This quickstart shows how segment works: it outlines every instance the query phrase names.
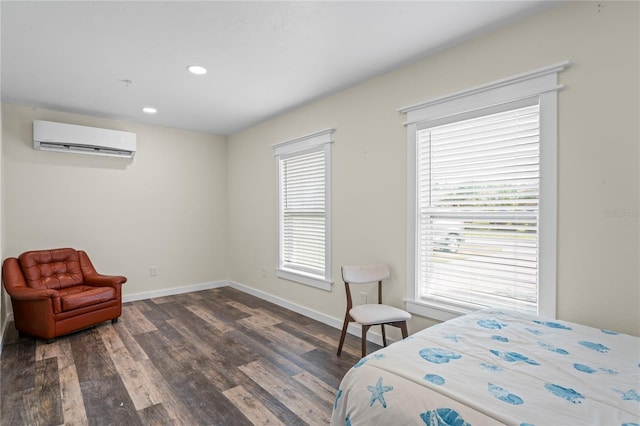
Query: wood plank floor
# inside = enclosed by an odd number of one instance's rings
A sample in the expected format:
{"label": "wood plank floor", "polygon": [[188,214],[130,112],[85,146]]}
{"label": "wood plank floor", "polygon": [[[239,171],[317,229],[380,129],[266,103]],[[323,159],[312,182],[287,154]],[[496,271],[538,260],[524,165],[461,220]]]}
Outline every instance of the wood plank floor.
{"label": "wood plank floor", "polygon": [[348,335],[340,359],[336,355],[339,330],[229,287],[122,304],[124,313],[117,324],[106,322],[92,328],[56,339],[52,344],[28,337],[20,337],[10,323],[1,357],[1,425],[279,425],[321,425],[329,422],[336,391],[342,377],[359,358],[359,339]]}

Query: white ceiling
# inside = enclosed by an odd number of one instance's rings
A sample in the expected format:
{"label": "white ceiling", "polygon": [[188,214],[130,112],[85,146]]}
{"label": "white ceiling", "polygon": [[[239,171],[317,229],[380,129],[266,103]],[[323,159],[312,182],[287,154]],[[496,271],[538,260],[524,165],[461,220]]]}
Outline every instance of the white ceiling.
{"label": "white ceiling", "polygon": [[[1,27],[1,101],[111,118],[142,122],[221,135],[230,134],[281,113],[422,58],[487,31],[539,12],[553,3],[543,1],[268,1],[256,2],[226,1],[190,2],[122,1],[37,1],[0,1]],[[185,68],[191,64],[205,65],[209,72],[203,76],[192,76]],[[140,111],[144,105],[159,109],[156,115],[148,115]]]}

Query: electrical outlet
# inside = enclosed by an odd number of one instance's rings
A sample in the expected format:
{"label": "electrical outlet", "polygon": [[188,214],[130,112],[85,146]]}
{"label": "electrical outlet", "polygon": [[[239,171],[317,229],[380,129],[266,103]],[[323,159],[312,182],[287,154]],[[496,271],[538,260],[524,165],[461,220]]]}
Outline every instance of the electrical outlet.
{"label": "electrical outlet", "polygon": [[267,276],[267,271],[266,267],[262,266],[264,267],[261,267],[261,276],[264,278],[268,277]]}
{"label": "electrical outlet", "polygon": [[151,266],[150,269],[150,276],[157,276],[157,266]]}
{"label": "electrical outlet", "polygon": [[366,304],[367,302],[367,293],[365,292],[360,292],[360,304]]}

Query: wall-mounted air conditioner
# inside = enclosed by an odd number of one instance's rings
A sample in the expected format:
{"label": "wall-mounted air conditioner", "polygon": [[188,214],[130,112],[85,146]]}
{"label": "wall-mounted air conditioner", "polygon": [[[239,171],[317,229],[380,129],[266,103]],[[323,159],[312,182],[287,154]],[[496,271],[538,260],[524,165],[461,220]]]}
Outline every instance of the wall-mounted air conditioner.
{"label": "wall-mounted air conditioner", "polygon": [[33,137],[35,150],[62,152],[129,158],[134,158],[136,150],[136,137],[135,133],[54,122],[35,120],[33,124]]}

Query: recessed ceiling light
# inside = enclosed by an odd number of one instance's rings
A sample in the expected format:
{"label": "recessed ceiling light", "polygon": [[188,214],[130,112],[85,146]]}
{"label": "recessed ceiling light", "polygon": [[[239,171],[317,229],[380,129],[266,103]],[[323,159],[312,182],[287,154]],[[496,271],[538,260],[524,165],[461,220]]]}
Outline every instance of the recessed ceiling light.
{"label": "recessed ceiling light", "polygon": [[201,66],[197,65],[192,65],[187,67],[187,69],[192,73],[198,75],[203,75],[207,73],[207,69]]}
{"label": "recessed ceiling light", "polygon": [[142,111],[148,114],[153,114],[157,113],[157,109],[152,107],[145,107],[141,109],[143,110]]}

